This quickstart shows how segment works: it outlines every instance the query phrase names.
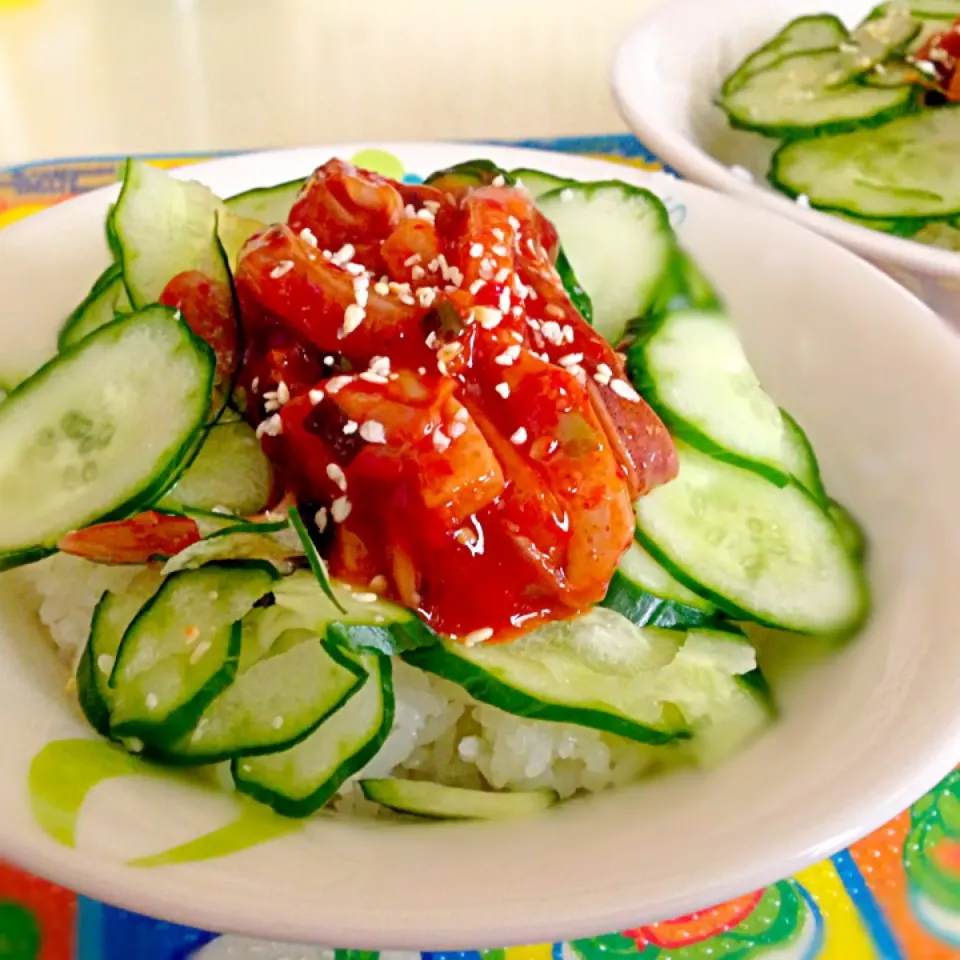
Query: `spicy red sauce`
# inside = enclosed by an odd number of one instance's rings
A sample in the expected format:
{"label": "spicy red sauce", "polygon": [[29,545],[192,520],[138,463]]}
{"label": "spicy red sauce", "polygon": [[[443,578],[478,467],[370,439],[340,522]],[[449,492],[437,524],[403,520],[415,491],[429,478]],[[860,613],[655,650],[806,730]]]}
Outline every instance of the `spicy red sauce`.
{"label": "spicy red sauce", "polygon": [[409,187],[334,159],[313,174],[284,224],[271,226],[249,241],[240,256],[235,280],[246,344],[241,380],[263,443],[289,491],[312,513],[332,574],[411,606],[439,631],[472,640],[508,638],[540,619],[570,616],[601,599],[633,532],[632,499],[676,475],[676,455],[664,425],[628,384],[620,355],[586,324],[569,301],[555,268],[556,234],[525,193],[498,183],[449,193],[426,186]]}

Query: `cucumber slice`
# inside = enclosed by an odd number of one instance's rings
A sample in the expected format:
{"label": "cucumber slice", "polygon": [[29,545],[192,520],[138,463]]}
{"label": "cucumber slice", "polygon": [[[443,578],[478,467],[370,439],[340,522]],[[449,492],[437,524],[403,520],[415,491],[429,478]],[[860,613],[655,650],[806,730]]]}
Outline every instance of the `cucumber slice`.
{"label": "cucumber slice", "polygon": [[960,231],[955,224],[947,222],[933,222],[927,224],[910,237],[916,242],[927,244],[942,249],[960,252]]}
{"label": "cucumber slice", "polygon": [[657,672],[672,660],[679,646],[678,633],[650,628],[641,629],[613,610],[598,607],[574,619],[549,623],[510,643],[470,646],[450,641],[405,653],[402,657],[410,664],[463,686],[475,699],[518,716],[575,724],[612,733],[643,743],[664,744],[690,735],[675,706],[661,697]]}
{"label": "cucumber slice", "polygon": [[[191,449],[208,413],[214,365],[213,352],[166,308],[156,306],[109,323],[45,365],[19,387],[0,405],[0,566],[8,567],[43,554],[68,532],[102,520],[123,518],[152,503]],[[145,439],[144,424],[151,425]]]}
{"label": "cucumber slice", "polygon": [[541,813],[557,803],[559,795],[548,789],[508,793],[499,793],[446,786],[431,782],[396,779],[373,779],[361,781],[360,786],[366,798],[396,812],[436,820],[500,820],[521,818]]}
{"label": "cucumber slice", "polygon": [[123,637],[110,680],[113,696],[111,728],[115,736],[136,736],[150,745],[162,746],[188,733],[211,701],[234,680],[240,653],[241,630],[239,620],[273,587],[278,575],[269,565],[253,561],[238,561],[230,563],[223,562],[171,575],[131,623]]}
{"label": "cucumber slice", "polygon": [[116,318],[118,314],[127,314],[132,310],[123,280],[121,267],[117,264],[112,264],[98,279],[87,296],[65,322],[58,338],[58,347],[61,352],[77,343],[89,334]]}
{"label": "cucumber slice", "polygon": [[162,750],[165,759],[184,764],[214,763],[239,756],[271,753],[291,747],[308,737],[323,721],[341,707],[362,685],[366,676],[354,661],[342,655],[335,645],[324,643],[322,637],[307,631],[295,629],[283,634],[271,645],[266,655],[238,674],[237,679],[210,703],[191,732]]}
{"label": "cucumber slice", "polygon": [[794,478],[821,504],[826,504],[827,498],[815,453],[811,444],[805,433],[793,417],[781,408],[784,431],[784,457],[786,466]]}
{"label": "cucumber slice", "polygon": [[930,18],[935,18],[951,22],[960,15],[960,0],[892,0],[892,2],[882,4],[875,9],[874,13],[884,13],[893,8],[899,7],[917,17]]}
{"label": "cucumber slice", "polygon": [[862,528],[847,509],[841,504],[831,499],[828,504],[827,510],[836,525],[843,543],[850,555],[858,562],[862,562],[865,557],[867,548],[867,538]]}
{"label": "cucumber slice", "polygon": [[209,511],[220,508],[241,516],[259,513],[268,505],[273,486],[273,472],[269,461],[264,453],[252,427],[243,420],[224,424],[217,424],[210,429],[196,457],[176,484],[159,503],[163,509],[178,511],[183,509]]}
{"label": "cucumber slice", "polygon": [[240,758],[233,761],[231,768],[237,789],[270,806],[280,814],[295,817],[309,816],[329,802],[347,779],[360,771],[376,756],[391,730],[394,714],[392,667],[389,658],[370,654],[356,658],[367,674],[367,679],[356,693],[305,740],[286,750],[262,756]]}
{"label": "cucumber slice", "polygon": [[892,5],[881,11],[873,11],[850,35],[844,43],[840,44],[837,52],[838,68],[830,83],[835,86],[843,85],[870,72],[878,64],[904,53],[922,30],[921,23],[903,6]]}
{"label": "cucumber slice", "polygon": [[285,223],[293,206],[306,182],[305,178],[301,178],[270,187],[256,188],[228,198],[225,202],[225,206],[231,213],[244,218],[260,221],[265,224]]}
{"label": "cucumber slice", "polygon": [[678,438],[719,459],[752,469],[781,486],[790,480],[784,461],[784,428],[779,408],[763,390],[749,362],[735,328],[723,314],[703,311],[680,311],[667,314],[639,328],[633,327],[637,340],[629,350],[627,367],[632,383]]}
{"label": "cucumber slice", "polygon": [[830,517],[798,483],[777,487],[754,472],[723,463],[677,441],[680,470],[677,478],[636,501],[638,539],[650,553],[687,587],[707,596],[732,617],[754,620],[800,633],[842,636],[856,629],[867,615],[867,593],[861,568],[850,558]]}
{"label": "cucumber slice", "polygon": [[264,229],[268,225],[254,218],[239,216],[228,209],[220,209],[217,213],[217,234],[229,267],[231,274],[235,273],[238,258],[243,245],[255,234]]}
{"label": "cucumber slice", "polygon": [[501,176],[505,184],[512,185],[512,175],[486,158],[475,158],[435,172],[426,178],[425,183],[441,190],[456,191],[460,189],[490,185]]}
{"label": "cucumber slice", "polygon": [[518,168],[509,172],[510,176],[516,184],[526,189],[535,200],[547,193],[563,187],[576,185],[577,181],[559,177],[545,172],[529,168]]}
{"label": "cucumber slice", "polygon": [[[651,314],[656,315],[664,313],[694,310],[723,313],[723,304],[712,284],[685,250],[678,246],[674,256],[672,268],[659,289]],[[632,337],[628,335],[627,342],[632,342]],[[636,324],[631,327],[638,326],[642,329],[642,324]]]}
{"label": "cucumber slice", "polygon": [[746,57],[724,83],[722,90],[724,96],[731,94],[741,86],[752,75],[767,69],[783,57],[799,53],[838,48],[848,37],[847,29],[837,17],[829,14],[819,14],[798,17],[789,23],[770,41]]}
{"label": "cucumber slice", "polygon": [[574,184],[545,194],[538,199],[537,206],[554,224],[570,264],[592,303],[593,325],[610,343],[619,344],[631,320],[644,315],[654,302],[658,290],[672,264],[676,246],[667,211],[660,200],[648,191],[616,181]]}
{"label": "cucumber slice", "polygon": [[153,570],[146,570],[132,581],[122,593],[104,592],[94,611],[88,640],[76,672],[78,700],[85,715],[93,727],[103,736],[110,736],[110,712],[114,694],[108,685],[124,632],[145,603],[155,594],[163,578]]}
{"label": "cucumber slice", "polygon": [[439,637],[414,612],[364,591],[353,590],[346,584],[333,580],[329,582],[340,609],[330,598],[311,574],[301,571],[283,579],[273,591],[277,606],[293,612],[299,617],[305,627],[321,635],[326,635],[342,646],[356,653],[376,652],[389,656],[400,654],[405,651],[439,643]]}
{"label": "cucumber slice", "polygon": [[176,179],[163,171],[142,161],[131,159],[127,161],[123,186],[112,220],[119,248],[124,280],[131,301],[137,308],[156,302],[170,280],[184,271],[198,270],[216,282],[229,283],[230,277],[217,234],[217,213],[222,203],[209,189],[195,182]]}
{"label": "cucumber slice", "polygon": [[[271,563],[282,573],[289,573],[291,568],[290,559],[300,553],[268,534],[279,529],[286,529],[286,524],[242,524],[234,528],[216,532],[187,547],[165,562],[162,573],[166,576],[179,571],[198,568],[210,562],[235,559],[256,559]],[[257,529],[264,527],[271,528],[267,530]]]}
{"label": "cucumber slice", "polygon": [[817,51],[784,57],[768,68],[746,78],[742,84],[722,98],[721,105],[726,112],[732,126],[772,136],[795,138],[819,137],[825,134],[882,124],[913,109],[913,87],[891,88],[875,88],[855,83],[838,84],[838,54],[834,51]]}
{"label": "cucumber slice", "polygon": [[894,218],[946,218],[960,214],[960,174],[954,164],[945,162],[944,158],[954,156],[960,145],[960,104],[921,111],[892,121],[881,127],[784,144],[774,153],[769,178],[773,184],[791,196],[806,194],[813,206],[830,210],[835,209],[863,217]]}
{"label": "cucumber slice", "polygon": [[633,543],[623,557],[612,578],[602,605],[617,612],[639,627],[649,626],[667,629],[681,629],[714,623],[721,615],[713,604],[684,587],[655,561],[639,544]]}

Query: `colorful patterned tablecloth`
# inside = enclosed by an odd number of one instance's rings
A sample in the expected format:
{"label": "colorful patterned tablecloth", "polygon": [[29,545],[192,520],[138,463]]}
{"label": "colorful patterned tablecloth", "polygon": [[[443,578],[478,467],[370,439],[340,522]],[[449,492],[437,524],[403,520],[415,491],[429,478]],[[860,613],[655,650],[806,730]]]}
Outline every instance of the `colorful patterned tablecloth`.
{"label": "colorful patterned tablecloth", "polygon": [[[947,960],[960,957],[960,768],[923,799],[882,828],[845,851],[790,878],[726,904],[671,921],[579,941],[518,948],[423,954],[422,960],[770,960]],[[0,862],[0,960],[378,960],[376,955],[305,945],[268,943],[168,924],[98,903],[21,872]],[[0,227],[60,201],[115,181],[121,161],[118,157],[40,162],[0,172]],[[521,145],[597,155],[649,168],[659,167],[655,158],[630,136],[613,136],[561,141],[525,141]],[[158,165],[176,167],[209,157],[152,157]],[[393,953],[379,960],[421,960]]]}

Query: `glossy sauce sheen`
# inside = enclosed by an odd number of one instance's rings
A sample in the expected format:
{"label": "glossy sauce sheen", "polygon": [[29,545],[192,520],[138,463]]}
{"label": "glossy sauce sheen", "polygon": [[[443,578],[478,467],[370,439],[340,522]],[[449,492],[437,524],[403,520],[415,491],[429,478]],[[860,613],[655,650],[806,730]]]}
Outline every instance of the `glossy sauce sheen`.
{"label": "glossy sauce sheen", "polygon": [[414,607],[438,631],[472,641],[509,639],[543,618],[567,617],[600,600],[633,533],[632,499],[676,475],[676,455],[665,427],[627,383],[621,357],[586,324],[569,301],[554,266],[557,235],[524,192],[494,182],[448,190],[402,185],[334,159],[313,174],[284,224],[271,226],[248,241],[239,258],[236,283],[246,344],[241,383],[250,401],[248,413],[286,486],[316,522],[316,535],[333,574]]}

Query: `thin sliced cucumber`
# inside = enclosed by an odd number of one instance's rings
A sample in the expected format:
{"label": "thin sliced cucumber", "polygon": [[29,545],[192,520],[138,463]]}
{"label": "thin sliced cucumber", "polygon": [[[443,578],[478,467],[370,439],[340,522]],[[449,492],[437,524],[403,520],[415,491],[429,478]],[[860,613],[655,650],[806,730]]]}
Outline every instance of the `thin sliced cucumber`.
{"label": "thin sliced cucumber", "polygon": [[732,617],[750,619],[799,633],[844,635],[858,628],[867,614],[867,595],[862,570],[846,551],[832,519],[798,483],[777,487],[751,471],[718,461],[678,441],[679,477],[636,501],[638,540],[682,583],[708,597]]}
{"label": "thin sliced cucumber", "polygon": [[960,252],[960,230],[955,224],[948,222],[932,222],[927,224],[910,237],[916,242],[927,244],[942,249]]}
{"label": "thin sliced cucumber", "polygon": [[785,56],[819,50],[835,49],[848,38],[847,29],[837,17],[829,14],[818,14],[798,17],[786,25],[774,38],[746,57],[725,82],[722,91],[724,95],[729,95],[741,86],[749,77],[770,67]]}
{"label": "thin sliced cucumber", "polygon": [[790,478],[784,464],[784,429],[780,411],[775,402],[765,393],[751,367],[735,328],[724,314],[704,311],[680,311],[669,313],[642,326],[634,324],[635,341],[628,352],[628,371],[634,386],[661,417],[676,437],[715,457],[756,471],[781,486]]}
{"label": "thin sliced cucumber", "polygon": [[[657,293],[656,302],[649,315],[654,316],[664,313],[691,310],[722,312],[723,304],[713,285],[686,251],[678,246],[675,253],[672,267]],[[643,323],[631,325],[631,333],[634,326],[643,327]],[[632,342],[632,337],[628,335],[628,342]]]}
{"label": "thin sliced cucumber", "polygon": [[529,168],[519,168],[510,171],[510,175],[516,184],[526,189],[535,200],[547,193],[563,187],[575,185],[576,181],[560,177],[541,171]]}
{"label": "thin sliced cucumber", "polygon": [[642,743],[663,744],[690,735],[675,706],[661,698],[657,672],[673,660],[682,634],[637,626],[615,611],[599,607],[574,619],[547,624],[510,643],[469,646],[450,641],[403,654],[406,662],[463,686],[475,699],[522,717],[570,723],[614,733]]}
{"label": "thin sliced cucumber", "polygon": [[864,217],[893,218],[946,218],[960,214],[960,173],[954,164],[945,162],[945,158],[955,156],[960,148],[960,104],[922,111],[896,119],[876,129],[864,129],[832,136],[783,144],[774,155],[769,176],[772,183],[790,196],[805,194],[814,206],[828,210],[839,210]]}
{"label": "thin sliced cucumber", "polygon": [[156,306],[110,323],[51,361],[21,385],[0,405],[0,566],[9,566],[53,547],[62,535],[101,520],[125,517],[152,503],[193,446],[208,412],[214,364],[212,351],[166,308]]}
{"label": "thin sliced cucumber", "polygon": [[572,184],[543,195],[537,201],[538,208],[553,222],[571,266],[592,304],[593,326],[611,343],[618,344],[631,321],[648,311],[673,262],[675,246],[668,213],[660,200],[649,191],[616,181]]}
{"label": "thin sliced cucumber", "polygon": [[110,736],[110,713],[113,697],[109,682],[124,633],[141,608],[156,592],[163,579],[156,571],[147,569],[136,577],[122,593],[104,592],[94,611],[88,640],[76,672],[78,700],[85,715],[93,727],[104,736]]}
{"label": "thin sliced cucumber", "polygon": [[905,9],[914,16],[925,18],[938,18],[942,20],[952,21],[960,15],[960,0],[891,0],[891,2],[882,4],[875,9],[874,14],[884,13],[891,8],[899,7]]}
{"label": "thin sliced cucumber", "polygon": [[564,251],[561,247],[558,253],[555,266],[569,298],[574,306],[587,323],[592,325],[594,313],[591,299],[589,295],[579,282]]}
{"label": "thin sliced cucumber", "polygon": [[256,188],[228,198],[225,202],[226,208],[232,213],[240,217],[260,221],[265,224],[285,223],[298,196],[306,182],[305,178],[301,178],[270,187]]}
{"label": "thin sliced cucumber", "polygon": [[547,789],[506,793],[498,793],[447,786],[431,782],[396,779],[373,779],[361,781],[360,785],[365,798],[393,811],[429,819],[444,820],[495,820],[516,819],[541,813],[557,803],[559,798],[555,791]]}
{"label": "thin sliced cucumber", "polygon": [[170,280],[184,271],[197,270],[216,282],[229,283],[229,271],[223,257],[217,234],[217,215],[222,203],[209,189],[193,181],[180,180],[145,162],[131,159],[127,163],[123,187],[113,215],[113,226],[120,249],[124,281],[131,301],[137,308],[156,302]]}
{"label": "thin sliced cucumber", "polygon": [[831,499],[828,505],[828,512],[836,525],[843,543],[851,556],[861,563],[865,557],[867,548],[867,540],[865,532],[849,511],[841,504]]}
{"label": "thin sliced cucumber", "polygon": [[278,576],[270,565],[253,561],[222,562],[173,574],[133,620],[124,635],[110,680],[114,695],[110,726],[115,736],[135,736],[149,744],[160,745],[173,741],[190,731],[210,702],[234,679],[240,653],[241,631],[239,620],[272,588]]}
{"label": "thin sliced cucumber", "polygon": [[231,273],[235,273],[238,257],[243,246],[252,236],[265,228],[266,224],[260,220],[238,215],[228,209],[220,209],[217,214],[217,233],[229,266]]}
{"label": "thin sliced cucumber", "polygon": [[432,173],[426,178],[425,183],[438,189],[453,191],[466,188],[490,185],[502,177],[505,184],[512,185],[512,175],[488,159],[482,158],[475,158]]}
{"label": "thin sliced cucumber", "polygon": [[920,72],[912,65],[904,61],[892,61],[884,64],[878,64],[867,74],[862,78],[862,82],[869,86],[882,88],[887,87],[901,87],[905,85],[919,84],[922,78]]}
{"label": "thin sliced cucumber", "polygon": [[238,790],[268,805],[281,814],[294,817],[309,816],[331,800],[346,780],[358,773],[377,755],[392,727],[395,708],[390,660],[375,653],[356,658],[367,674],[367,679],[355,694],[306,739],[287,750],[257,757],[245,757],[233,761],[231,769]]}
{"label": "thin sliced cucumber", "polygon": [[400,654],[405,651],[439,643],[439,638],[414,612],[364,591],[353,590],[346,584],[331,580],[330,586],[339,604],[338,608],[311,574],[304,571],[283,579],[274,590],[276,604],[295,613],[307,628],[327,636],[344,647],[357,653],[376,652],[389,656]]}
{"label": "thin sliced cucumber", "polygon": [[[241,524],[233,528],[226,528],[188,546],[166,561],[162,572],[166,576],[182,570],[195,569],[211,562],[234,559],[254,559],[266,561],[272,564],[282,573],[289,573],[291,569],[290,559],[300,553],[271,535],[279,525],[280,530],[286,529],[286,525],[260,524]],[[270,528],[266,530],[256,528]]]}
{"label": "thin sliced cucumber", "polygon": [[132,310],[123,280],[121,267],[117,264],[112,264],[98,279],[88,295],[70,316],[66,320],[58,338],[58,347],[62,351],[72,346],[94,331],[116,318],[118,314],[127,314]]}
{"label": "thin sliced cucumber", "polygon": [[844,85],[867,74],[878,64],[904,53],[921,30],[921,24],[903,7],[894,5],[867,17],[850,35],[848,39],[839,45],[837,52],[837,69],[828,82],[834,86]]}
{"label": "thin sliced cucumber", "polygon": [[162,750],[164,758],[182,764],[213,763],[239,756],[273,753],[293,746],[307,737],[359,690],[367,676],[354,661],[342,655],[336,645],[324,643],[322,637],[308,631],[292,630],[280,636],[269,649],[266,655],[254,663],[210,703],[191,732]]}
{"label": "thin sliced cucumber", "polygon": [[790,414],[781,409],[784,428],[784,459],[787,467],[794,478],[821,504],[826,504],[827,497],[821,476],[818,462],[812,446],[804,431]]}
{"label": "thin sliced cucumber", "polygon": [[268,505],[273,485],[272,467],[252,429],[244,420],[215,425],[209,431],[196,457],[174,487],[164,496],[160,506],[174,511],[184,509],[208,511],[220,508],[241,516],[259,513]]}
{"label": "thin sliced cucumber", "polygon": [[714,623],[721,616],[715,605],[687,589],[668,573],[638,543],[633,543],[623,557],[612,578],[602,605],[617,612],[639,627],[648,626],[669,629],[681,629]]}
{"label": "thin sliced cucumber", "polygon": [[772,136],[792,138],[815,138],[831,133],[881,124],[909,111],[913,105],[913,90],[910,86],[899,88],[875,88],[855,83],[837,85],[837,53],[832,51],[817,51],[784,57],[765,70],[751,75],[737,88],[722,98],[721,104],[733,126]]}

